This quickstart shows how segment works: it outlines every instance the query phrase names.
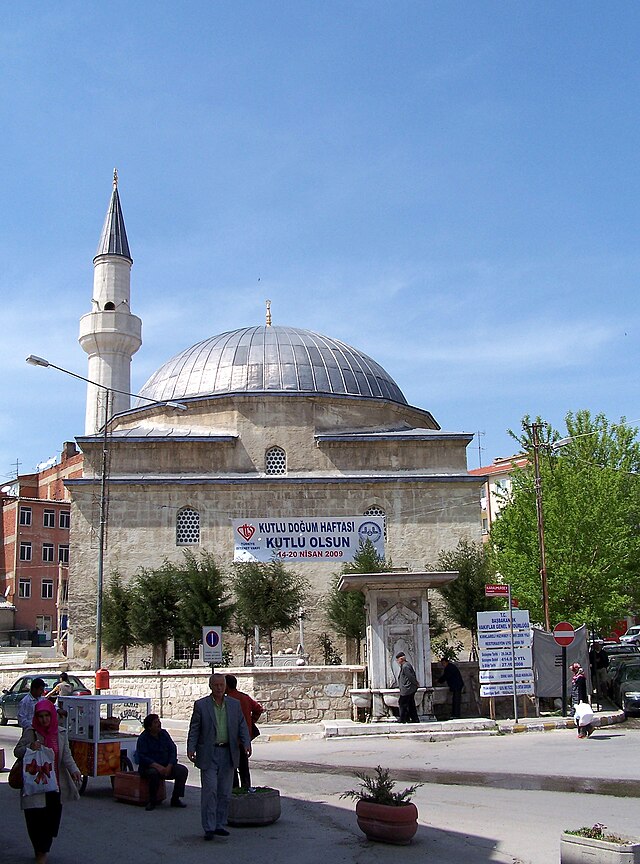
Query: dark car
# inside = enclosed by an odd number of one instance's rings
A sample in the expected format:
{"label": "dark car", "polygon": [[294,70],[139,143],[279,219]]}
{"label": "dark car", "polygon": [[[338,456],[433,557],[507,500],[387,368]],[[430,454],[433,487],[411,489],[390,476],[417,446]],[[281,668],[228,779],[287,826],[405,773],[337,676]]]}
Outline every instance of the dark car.
{"label": "dark car", "polygon": [[625,711],[631,711],[640,710],[640,660],[630,661],[619,665],[613,678],[611,685],[613,702]]}
{"label": "dark car", "polygon": [[[45,695],[59,683],[59,676],[55,674],[30,674],[18,679],[9,690],[3,690],[3,694],[0,698],[0,725],[6,725],[9,720],[16,720],[20,703],[28,693],[32,682],[34,678],[41,678],[45,683]],[[71,695],[91,695],[91,691],[86,686],[77,676],[69,675],[69,682],[74,689]]]}
{"label": "dark car", "polygon": [[609,661],[608,665],[605,671],[604,688],[604,696],[612,697],[613,680],[620,665],[636,661],[640,662],[640,646],[629,644],[618,644],[614,646],[604,646],[602,650],[606,655]]}

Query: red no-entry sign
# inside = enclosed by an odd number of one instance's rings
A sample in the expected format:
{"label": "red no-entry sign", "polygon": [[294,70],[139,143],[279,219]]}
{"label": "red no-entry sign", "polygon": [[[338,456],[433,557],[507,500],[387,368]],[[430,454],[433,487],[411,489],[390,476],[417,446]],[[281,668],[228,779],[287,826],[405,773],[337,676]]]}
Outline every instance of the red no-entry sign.
{"label": "red no-entry sign", "polygon": [[553,631],[553,636],[556,643],[561,646],[566,647],[573,643],[575,634],[573,625],[568,622],[560,622],[555,627]]}

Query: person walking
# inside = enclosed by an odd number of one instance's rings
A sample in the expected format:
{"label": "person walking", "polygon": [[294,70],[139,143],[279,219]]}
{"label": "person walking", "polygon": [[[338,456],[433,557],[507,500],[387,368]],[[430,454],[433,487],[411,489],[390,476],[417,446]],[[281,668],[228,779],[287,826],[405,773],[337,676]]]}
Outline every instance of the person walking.
{"label": "person walking", "polygon": [[[251,741],[260,734],[256,724],[264,710],[262,705],[256,701],[248,694],[238,690],[236,676],[226,673],[226,695],[239,701],[249,732]],[[238,769],[234,771],[233,788],[241,787],[248,790],[251,786],[251,781],[249,763],[249,759],[244,749],[239,747],[239,762]]]}
{"label": "person walking", "polygon": [[416,674],[412,664],[408,661],[404,652],[400,652],[396,654],[396,659],[399,665],[399,669],[397,677],[398,686],[400,691],[399,702],[399,723],[419,722],[415,701],[415,694],[418,689],[418,683]]}
{"label": "person walking", "polygon": [[239,763],[240,746],[244,748],[248,758],[252,754],[249,731],[238,700],[225,696],[226,682],[223,674],[211,674],[209,681],[211,695],[195,701],[187,738],[187,756],[201,771],[201,818],[205,841],[212,841],[216,836],[229,837],[229,832],[226,828],[228,811],[232,790],[233,774]]}
{"label": "person walking", "polygon": [[443,673],[438,680],[438,683],[446,683],[452,694],[452,698],[451,719],[459,719],[461,715],[461,698],[464,687],[464,682],[459,669],[454,663],[446,658],[443,658],[442,662],[443,666]]}
{"label": "person walking", "polygon": [[588,722],[584,722],[585,718],[582,711],[579,707],[582,703],[588,706],[587,682],[585,674],[580,664],[576,662],[570,665],[570,669],[573,674],[571,686],[571,702],[574,715],[576,719],[578,738],[583,739],[591,736],[594,730],[592,721],[593,713],[589,712],[591,718]]}
{"label": "person walking", "polygon": [[162,728],[161,720],[157,714],[149,714],[143,721],[144,730],[138,738],[136,750],[140,776],[148,779],[149,789],[149,800],[146,806],[147,812],[155,809],[158,790],[162,779],[171,779],[175,781],[170,803],[172,807],[183,808],[187,805],[181,800],[184,796],[188,770],[185,766],[178,763],[176,745],[167,731]]}
{"label": "person walking", "polygon": [[19,706],[17,716],[18,725],[24,730],[31,727],[36,704],[42,699],[46,686],[45,682],[42,678],[36,677],[31,682],[29,692],[22,699]]}
{"label": "person walking", "polygon": [[45,864],[54,838],[58,835],[61,819],[63,801],[78,800],[79,796],[77,785],[81,780],[81,774],[71,754],[65,730],[58,727],[58,717],[55,707],[49,699],[41,699],[36,705],[31,726],[24,731],[14,750],[15,757],[23,759],[27,749],[38,750],[44,746],[50,748],[54,753],[54,767],[60,791],[48,791],[27,796],[21,790],[21,808],[24,812],[27,831],[34,850],[36,864]]}

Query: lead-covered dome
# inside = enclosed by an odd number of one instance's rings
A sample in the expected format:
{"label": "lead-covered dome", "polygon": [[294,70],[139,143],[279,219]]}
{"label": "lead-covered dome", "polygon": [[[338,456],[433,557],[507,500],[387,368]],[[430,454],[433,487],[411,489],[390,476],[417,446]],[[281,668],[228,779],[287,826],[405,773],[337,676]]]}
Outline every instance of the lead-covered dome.
{"label": "lead-covered dome", "polygon": [[[395,382],[382,367],[371,358],[343,342],[307,330],[281,326],[256,326],[224,333],[205,340],[183,351],[167,362],[152,375],[139,393],[150,400],[164,401],[233,393],[298,392],[376,398],[407,404],[405,397]],[[138,405],[148,404],[144,399]]]}

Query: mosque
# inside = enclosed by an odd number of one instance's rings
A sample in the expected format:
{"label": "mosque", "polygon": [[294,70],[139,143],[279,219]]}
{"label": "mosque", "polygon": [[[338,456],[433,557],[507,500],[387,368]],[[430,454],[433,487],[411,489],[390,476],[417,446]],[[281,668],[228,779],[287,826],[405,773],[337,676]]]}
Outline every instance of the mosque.
{"label": "mosque", "polygon": [[[473,436],[465,432],[444,432],[428,410],[410,406],[395,380],[372,358],[335,338],[304,329],[272,323],[269,303],[265,323],[218,334],[191,346],[165,362],[148,380],[131,406],[131,360],[141,344],[141,321],[132,311],[130,276],[132,263],[115,173],[113,190],[94,264],[92,309],[80,319],[80,344],[88,355],[88,385],[85,433],[76,439],[84,455],[83,476],[66,482],[71,497],[70,652],[77,658],[90,657],[95,637],[96,562],[99,544],[99,501],[104,441],[108,443],[108,514],[104,562],[105,580],[117,570],[126,580],[141,567],[154,568],[167,560],[180,562],[184,549],[212,552],[225,568],[237,560],[267,560],[276,553],[312,583],[306,614],[309,633],[327,631],[322,599],[330,580],[365,535],[371,537],[396,569],[423,570],[435,562],[440,550],[454,548],[462,536],[479,540],[479,480],[467,473],[466,448]],[[321,659],[310,638],[307,644],[312,661]]]}

